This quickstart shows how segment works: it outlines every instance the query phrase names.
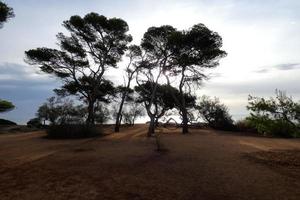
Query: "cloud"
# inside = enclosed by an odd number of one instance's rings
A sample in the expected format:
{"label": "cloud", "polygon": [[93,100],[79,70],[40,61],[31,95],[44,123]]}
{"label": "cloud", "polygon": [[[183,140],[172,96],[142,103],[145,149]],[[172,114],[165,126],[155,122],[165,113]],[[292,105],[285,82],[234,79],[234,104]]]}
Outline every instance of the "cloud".
{"label": "cloud", "polygon": [[15,63],[0,63],[0,98],[6,99],[13,102],[17,108],[12,111],[2,114],[0,114],[0,118],[6,118],[15,121],[19,123],[26,123],[29,118],[33,117],[39,105],[47,98],[53,95],[53,89],[59,86],[59,82],[53,78],[42,74],[38,74],[33,67],[19,64]]}
{"label": "cloud", "polygon": [[266,69],[262,69],[260,70],[256,70],[253,72],[258,73],[266,73],[270,71],[271,70]]}
{"label": "cloud", "polygon": [[286,64],[281,64],[274,66],[275,69],[282,70],[289,70],[300,69],[300,63],[284,63]]}
{"label": "cloud", "polygon": [[290,70],[296,70],[300,69],[300,63],[281,63],[283,64],[279,64],[271,66],[265,67],[260,67],[263,69],[252,71],[255,73],[266,73],[270,72],[274,70],[281,70],[285,71]]}

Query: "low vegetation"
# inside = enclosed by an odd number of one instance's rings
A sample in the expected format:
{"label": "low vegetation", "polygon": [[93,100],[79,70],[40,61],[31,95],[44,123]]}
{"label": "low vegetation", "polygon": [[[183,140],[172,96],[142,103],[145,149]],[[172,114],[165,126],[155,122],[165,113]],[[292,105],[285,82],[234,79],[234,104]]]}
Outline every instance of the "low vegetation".
{"label": "low vegetation", "polygon": [[268,99],[257,97],[249,96],[249,103],[247,107],[250,111],[250,115],[247,119],[250,123],[250,124],[256,128],[258,132],[262,134],[283,137],[300,137],[300,103],[295,102],[292,98],[287,96],[283,91],[276,90],[276,94],[275,98],[272,97]]}

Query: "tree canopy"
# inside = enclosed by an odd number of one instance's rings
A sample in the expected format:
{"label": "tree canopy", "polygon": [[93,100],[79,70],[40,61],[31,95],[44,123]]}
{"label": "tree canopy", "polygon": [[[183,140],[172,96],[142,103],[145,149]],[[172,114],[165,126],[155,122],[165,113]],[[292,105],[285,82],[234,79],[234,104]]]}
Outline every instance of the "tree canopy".
{"label": "tree canopy", "polygon": [[102,15],[95,13],[89,13],[83,17],[77,16],[73,16],[68,20],[63,22],[63,25],[70,33],[69,37],[62,33],[57,34],[58,44],[61,49],[39,48],[26,51],[26,61],[32,65],[38,65],[42,71],[59,77],[64,83],[62,90],[67,93],[77,95],[85,101],[88,105],[88,111],[89,115],[87,119],[87,123],[94,124],[94,109],[96,101],[107,101],[107,95],[113,94],[113,84],[104,78],[105,73],[109,67],[116,68],[118,63],[127,49],[127,45],[133,38],[127,33],[129,29],[128,25],[124,20],[117,18],[113,18],[109,19]]}
{"label": "tree canopy", "polygon": [[180,111],[183,121],[183,127],[182,132],[187,134],[188,130],[188,117],[187,106],[185,101],[183,93],[191,93],[191,84],[197,88],[207,76],[203,73],[203,69],[216,67],[219,63],[219,59],[226,56],[226,51],[221,50],[222,44],[222,39],[218,33],[214,32],[209,29],[203,24],[195,24],[190,30],[184,31],[177,31],[172,34],[169,39],[169,44],[171,51],[169,72],[167,78],[169,83],[169,76],[179,77],[178,89],[181,95],[177,97],[179,97],[177,101],[179,104]]}
{"label": "tree canopy", "polygon": [[[145,78],[144,82],[151,81],[153,84],[152,100],[156,94],[156,86],[161,80],[161,75],[165,76],[169,85],[171,85],[170,79],[173,78],[180,81],[173,81],[172,85],[176,84],[180,95],[176,95],[172,94],[180,111],[183,123],[182,133],[188,133],[188,106],[185,100],[185,94],[191,94],[191,87],[200,85],[206,76],[203,70],[207,68],[211,68],[216,67],[219,63],[219,59],[226,56],[226,51],[221,50],[222,44],[222,39],[218,33],[212,31],[202,24],[197,24],[188,30],[178,30],[170,25],[166,25],[158,27],[150,27],[144,35],[141,44],[141,46],[144,51],[144,59],[141,63],[141,67],[139,73],[141,79]],[[151,100],[149,106],[151,108]]]}

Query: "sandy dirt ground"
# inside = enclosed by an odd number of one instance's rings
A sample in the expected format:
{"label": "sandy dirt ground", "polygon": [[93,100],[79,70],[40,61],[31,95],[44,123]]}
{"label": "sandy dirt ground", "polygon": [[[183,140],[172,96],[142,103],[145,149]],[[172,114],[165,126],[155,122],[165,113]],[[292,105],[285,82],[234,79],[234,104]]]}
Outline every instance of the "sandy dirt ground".
{"label": "sandy dirt ground", "polygon": [[[51,140],[44,138],[45,132],[36,132],[5,134],[0,134],[0,199],[27,200],[97,199],[102,200],[108,199],[129,200],[143,199],[150,200],[171,200],[218,199],[222,200],[247,199],[259,200],[263,199],[278,200],[291,199],[300,200],[300,140],[256,137],[216,131],[199,129],[191,129],[191,133],[187,135],[180,135],[180,129],[174,130],[160,128],[160,142],[167,151],[156,152],[155,138],[145,138],[147,125],[138,125],[134,127],[123,128],[120,133],[108,135],[104,137],[78,140]],[[108,128],[107,133],[112,132]]]}

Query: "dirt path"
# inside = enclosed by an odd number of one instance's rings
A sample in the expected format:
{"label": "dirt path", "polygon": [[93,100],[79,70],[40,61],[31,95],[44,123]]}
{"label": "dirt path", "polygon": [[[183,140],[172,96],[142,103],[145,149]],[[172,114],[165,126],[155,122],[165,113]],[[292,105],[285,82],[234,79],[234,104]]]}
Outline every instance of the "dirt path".
{"label": "dirt path", "polygon": [[[149,139],[144,136],[148,128],[142,124],[134,127],[123,128],[120,133],[109,135],[103,138],[83,140],[49,140],[42,138],[44,133],[38,132],[14,135],[0,135],[0,200],[13,199],[58,199],[145,199],[149,200],[182,199],[221,199],[267,199],[274,200],[291,199],[300,200],[300,177],[294,172],[299,172],[297,153],[300,148],[300,140],[292,140],[241,136],[208,130],[192,130],[190,135],[180,135],[179,130],[171,131],[163,128],[160,140],[169,151],[161,153],[155,151],[155,143],[154,138]],[[287,163],[289,159],[294,159],[292,163]]]}

